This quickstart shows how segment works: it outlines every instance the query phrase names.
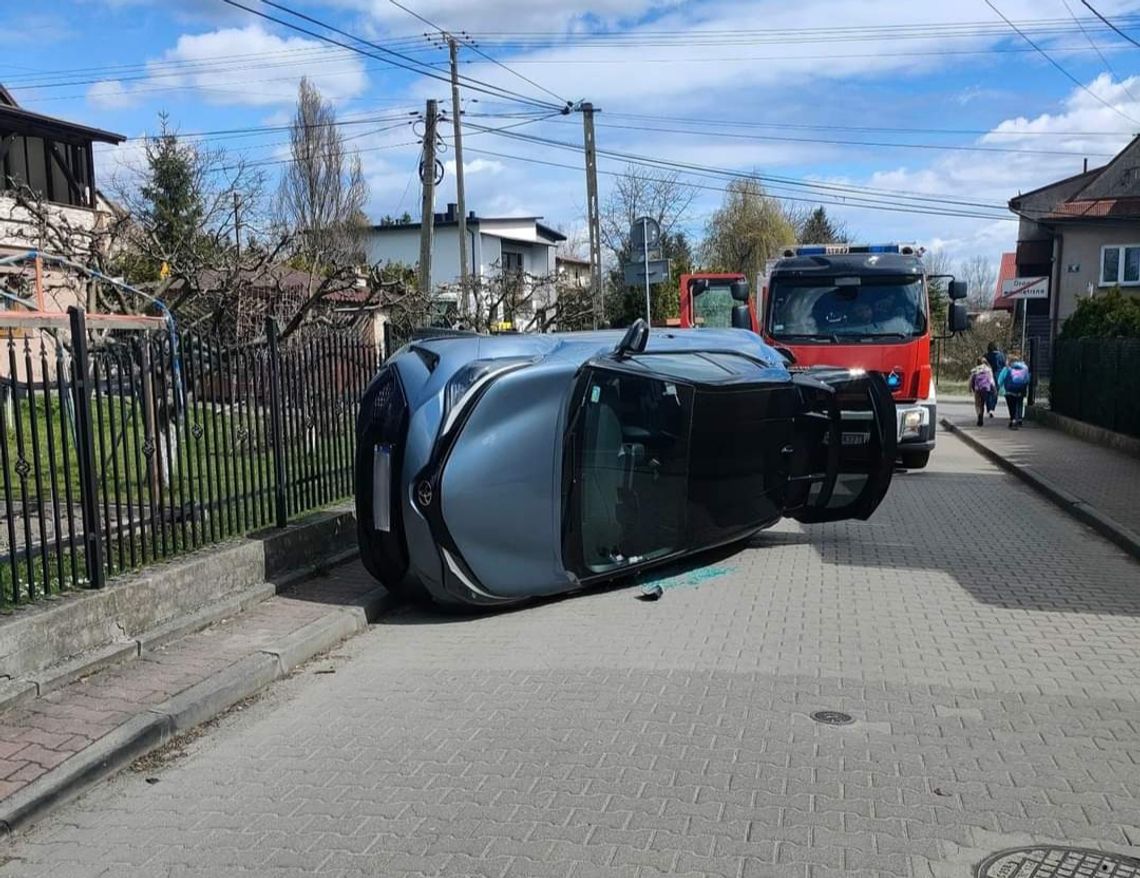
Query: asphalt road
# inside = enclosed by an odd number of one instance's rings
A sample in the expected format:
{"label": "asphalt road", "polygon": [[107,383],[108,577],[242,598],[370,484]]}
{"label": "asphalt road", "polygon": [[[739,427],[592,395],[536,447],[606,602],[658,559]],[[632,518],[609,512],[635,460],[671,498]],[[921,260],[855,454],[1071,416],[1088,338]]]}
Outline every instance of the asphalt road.
{"label": "asphalt road", "polygon": [[[1135,855],[1140,824],[1140,567],[944,433],[927,472],[900,475],[873,521],[804,529],[791,523],[759,536],[750,547],[673,575],[660,602],[640,602],[632,586],[492,616],[459,619],[401,611],[208,732],[166,767],[124,775],[64,809],[0,852],[10,858],[0,876],[99,876],[485,875],[966,876],[986,854],[1030,841],[1059,841]],[[847,711],[856,722],[839,727],[817,724],[808,715],[820,709]]]}

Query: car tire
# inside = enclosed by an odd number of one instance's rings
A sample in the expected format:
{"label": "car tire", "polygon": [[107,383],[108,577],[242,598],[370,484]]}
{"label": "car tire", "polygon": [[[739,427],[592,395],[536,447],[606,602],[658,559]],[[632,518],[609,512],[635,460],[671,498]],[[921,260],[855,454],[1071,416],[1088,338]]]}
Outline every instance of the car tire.
{"label": "car tire", "polygon": [[912,451],[902,452],[900,455],[902,466],[907,469],[921,469],[927,466],[931,452],[928,450],[923,451]]}

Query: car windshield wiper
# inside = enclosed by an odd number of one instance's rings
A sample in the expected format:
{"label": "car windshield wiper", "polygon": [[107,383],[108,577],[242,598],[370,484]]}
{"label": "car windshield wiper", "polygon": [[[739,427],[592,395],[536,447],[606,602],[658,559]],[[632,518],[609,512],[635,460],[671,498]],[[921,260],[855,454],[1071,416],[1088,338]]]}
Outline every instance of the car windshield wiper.
{"label": "car windshield wiper", "polygon": [[900,332],[887,332],[883,333],[864,333],[857,336],[861,339],[875,339],[890,338],[907,339],[915,337],[911,334]]}

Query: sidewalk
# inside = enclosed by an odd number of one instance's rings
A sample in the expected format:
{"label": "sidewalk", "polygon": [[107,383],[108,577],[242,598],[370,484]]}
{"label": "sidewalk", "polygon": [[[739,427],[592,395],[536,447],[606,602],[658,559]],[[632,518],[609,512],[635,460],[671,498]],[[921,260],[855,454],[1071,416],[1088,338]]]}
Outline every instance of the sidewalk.
{"label": "sidewalk", "polygon": [[0,831],[15,829],[166,741],[225,710],[288,673],[298,665],[360,630],[388,604],[388,596],[356,561],[333,569],[334,574],[310,579],[235,616],[146,652],[127,663],[103,670],[43,696],[0,712]]}
{"label": "sidewalk", "polygon": [[1003,404],[992,419],[987,417],[982,428],[977,427],[973,403],[949,401],[940,403],[940,417],[944,427],[956,433],[968,444],[1020,478],[1078,519],[1092,527],[1136,557],[1140,556],[1140,459],[1079,439],[1029,420],[1017,431],[1008,430]]}

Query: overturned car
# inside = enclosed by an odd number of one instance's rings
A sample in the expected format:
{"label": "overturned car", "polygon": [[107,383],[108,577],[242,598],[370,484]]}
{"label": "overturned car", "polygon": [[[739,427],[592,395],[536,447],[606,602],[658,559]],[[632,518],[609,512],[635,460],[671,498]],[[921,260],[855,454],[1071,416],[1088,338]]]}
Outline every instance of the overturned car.
{"label": "overturned car", "polygon": [[494,606],[581,589],[749,536],[788,515],[805,523],[869,517],[883,499],[891,480],[896,438],[894,402],[880,375],[827,367],[790,372],[781,354],[745,330],[652,330],[640,321],[628,330],[546,335],[453,335],[415,339],[387,361],[364,394],[357,423],[356,506],[362,560],[371,574],[396,593],[448,605]]}

